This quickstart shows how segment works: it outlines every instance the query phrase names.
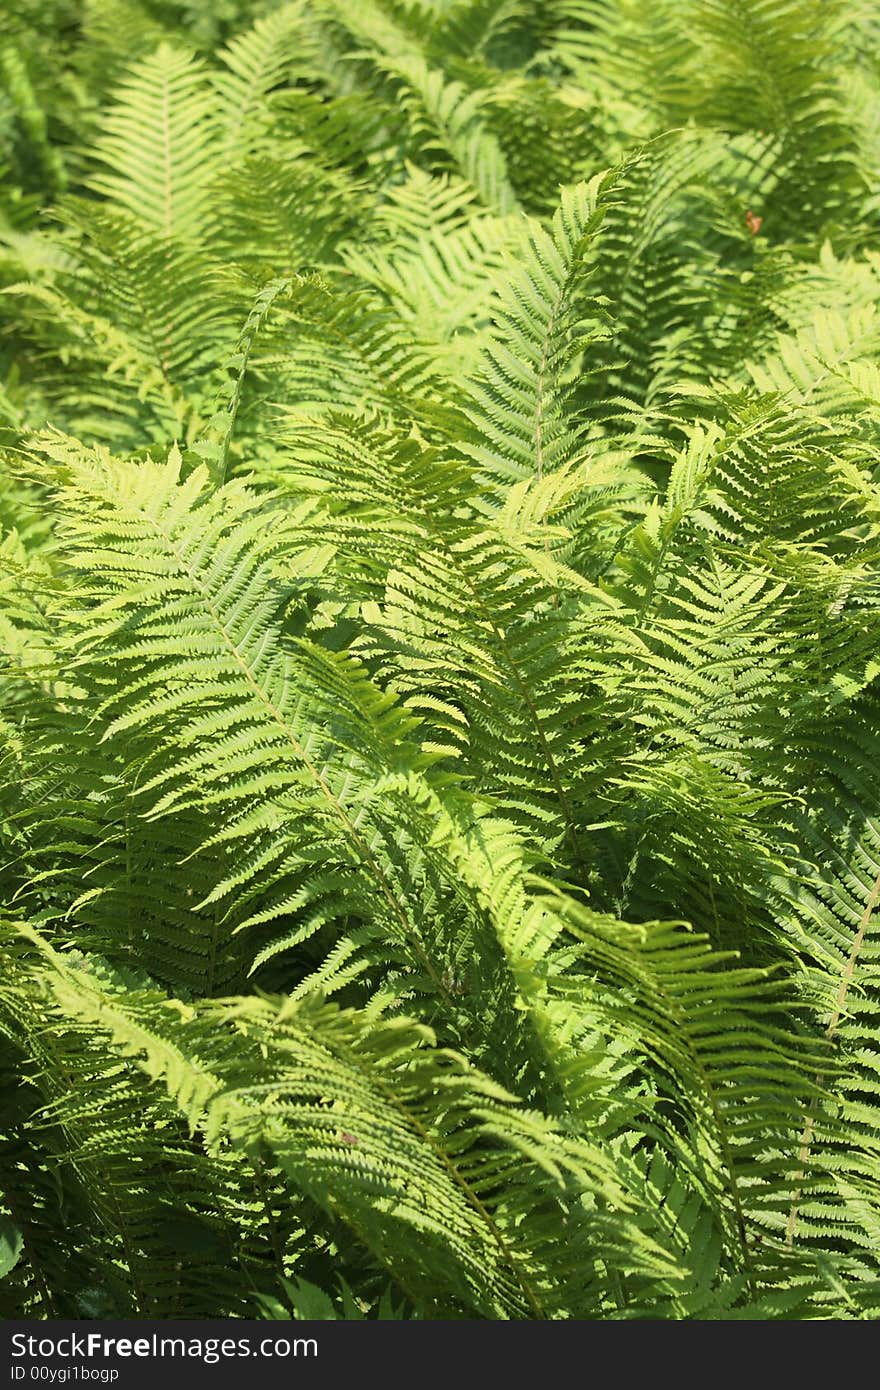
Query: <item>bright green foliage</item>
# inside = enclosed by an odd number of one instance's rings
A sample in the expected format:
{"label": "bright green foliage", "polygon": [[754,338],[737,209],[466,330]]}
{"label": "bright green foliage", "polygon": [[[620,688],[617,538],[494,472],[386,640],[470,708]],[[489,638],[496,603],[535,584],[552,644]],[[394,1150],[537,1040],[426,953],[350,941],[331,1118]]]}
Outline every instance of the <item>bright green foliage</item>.
{"label": "bright green foliage", "polygon": [[822,0],[293,0],[288,4],[151,0],[23,0],[0,37],[0,1059],[0,1310],[39,1317],[870,1318],[880,1315],[880,459],[879,6]]}

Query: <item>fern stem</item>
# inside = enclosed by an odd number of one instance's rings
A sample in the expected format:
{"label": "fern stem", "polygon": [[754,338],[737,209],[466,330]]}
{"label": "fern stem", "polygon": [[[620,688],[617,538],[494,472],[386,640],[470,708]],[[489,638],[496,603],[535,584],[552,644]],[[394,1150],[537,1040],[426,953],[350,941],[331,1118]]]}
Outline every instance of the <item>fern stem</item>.
{"label": "fern stem", "polygon": [[[864,908],[842,976],[835,1000],[834,1007],[825,1035],[829,1041],[833,1041],[837,1034],[849,991],[871,919],[880,899],[880,873],[878,873]],[[798,1154],[799,1170],[795,1176],[795,1183],[802,1183],[806,1167],[811,1155],[819,1098],[816,1094],[811,1101],[806,1120],[800,1139]],[[793,1245],[802,1191],[798,1186],[788,1214],[784,1245],[790,1249]],[[821,1084],[821,1076],[817,1075],[814,1079],[817,1086]]]}
{"label": "fern stem", "polygon": [[284,1267],[283,1254],[279,1239],[278,1231],[265,1181],[265,1157],[260,1154],[251,1160],[251,1166],[254,1172],[259,1196],[264,1208],[266,1216],[271,1246],[278,1274],[279,1284],[283,1290],[283,1282],[286,1272]]}
{"label": "fern stem", "polygon": [[[395,1094],[384,1086],[379,1078],[371,1073],[370,1078],[371,1084],[384,1095],[389,1104],[398,1111],[435,1155],[452,1180],[460,1189],[468,1202],[484,1223],[523,1292],[534,1317],[539,1320],[545,1320],[546,1312],[525,1275],[519,1267],[519,1262],[488,1210],[467,1181],[451,1162],[441,1146],[433,1138],[412,1112],[406,1109]],[[350,1057],[349,1060],[359,1066],[358,1059]]]}
{"label": "fern stem", "polygon": [[[483,618],[493,633],[534,728],[553,784],[566,825],[566,832],[577,862],[582,868],[586,863],[568,796],[565,790],[557,763],[549,744],[536,706],[517,662],[510,651],[506,634],[498,625],[482,599],[479,588],[472,580],[468,569],[463,566],[462,571],[476,609],[482,613]],[[444,543],[444,547],[453,560],[454,556]]]}
{"label": "fern stem", "polygon": [[850,986],[853,980],[857,961],[862,949],[869,924],[880,898],[880,873],[878,873],[865,906],[841,980],[835,1002],[834,1010],[826,1032],[828,1039],[833,1040],[837,1033]]}
{"label": "fern stem", "polygon": [[139,513],[142,520],[149,520],[168,547],[180,567],[207,608],[227,649],[251,691],[291,746],[296,756],[309,773],[348,835],[363,864],[372,875],[382,896],[390,907],[402,930],[436,989],[452,1005],[454,1001],[451,993],[410,925],[381,865],[316,766],[278,708],[265,692],[236,646],[207,590],[176,547],[171,536],[161,528],[156,518]]}

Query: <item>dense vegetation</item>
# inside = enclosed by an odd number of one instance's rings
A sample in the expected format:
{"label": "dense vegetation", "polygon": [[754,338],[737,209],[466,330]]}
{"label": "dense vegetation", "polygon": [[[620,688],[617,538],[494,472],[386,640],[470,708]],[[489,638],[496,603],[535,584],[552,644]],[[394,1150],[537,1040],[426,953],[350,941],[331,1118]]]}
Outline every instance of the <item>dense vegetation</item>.
{"label": "dense vegetation", "polygon": [[880,3],[797,0],[16,0],[0,26],[0,892],[0,1303],[33,1316],[548,1318],[855,1318],[880,1316],[880,651],[880,200]]}

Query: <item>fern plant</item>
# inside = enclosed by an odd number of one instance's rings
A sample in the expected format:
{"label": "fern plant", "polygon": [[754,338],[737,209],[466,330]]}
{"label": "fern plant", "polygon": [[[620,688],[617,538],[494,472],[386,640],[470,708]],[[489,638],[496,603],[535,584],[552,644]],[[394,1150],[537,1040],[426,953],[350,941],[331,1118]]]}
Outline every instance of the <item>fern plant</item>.
{"label": "fern plant", "polygon": [[[147,0],[24,6],[2,44],[0,251],[0,777],[0,1307],[14,1316],[630,1319],[861,1319],[880,1313],[878,1041],[880,502],[877,231],[875,9],[799,0],[583,0],[176,5]],[[63,79],[42,69],[36,34],[59,40]]]}

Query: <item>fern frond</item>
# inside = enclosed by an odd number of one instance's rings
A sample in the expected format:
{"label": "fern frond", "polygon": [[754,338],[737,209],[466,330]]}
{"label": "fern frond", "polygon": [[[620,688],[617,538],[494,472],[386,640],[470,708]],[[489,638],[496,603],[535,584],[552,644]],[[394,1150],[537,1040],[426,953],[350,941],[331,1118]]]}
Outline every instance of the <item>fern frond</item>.
{"label": "fern frond", "polygon": [[94,148],[94,156],[103,169],[90,177],[90,187],[133,214],[162,238],[195,237],[204,227],[206,210],[203,191],[218,166],[217,105],[206,82],[204,69],[185,53],[163,44],[150,59],[144,60],[120,86],[115,104],[105,117],[102,135]]}

